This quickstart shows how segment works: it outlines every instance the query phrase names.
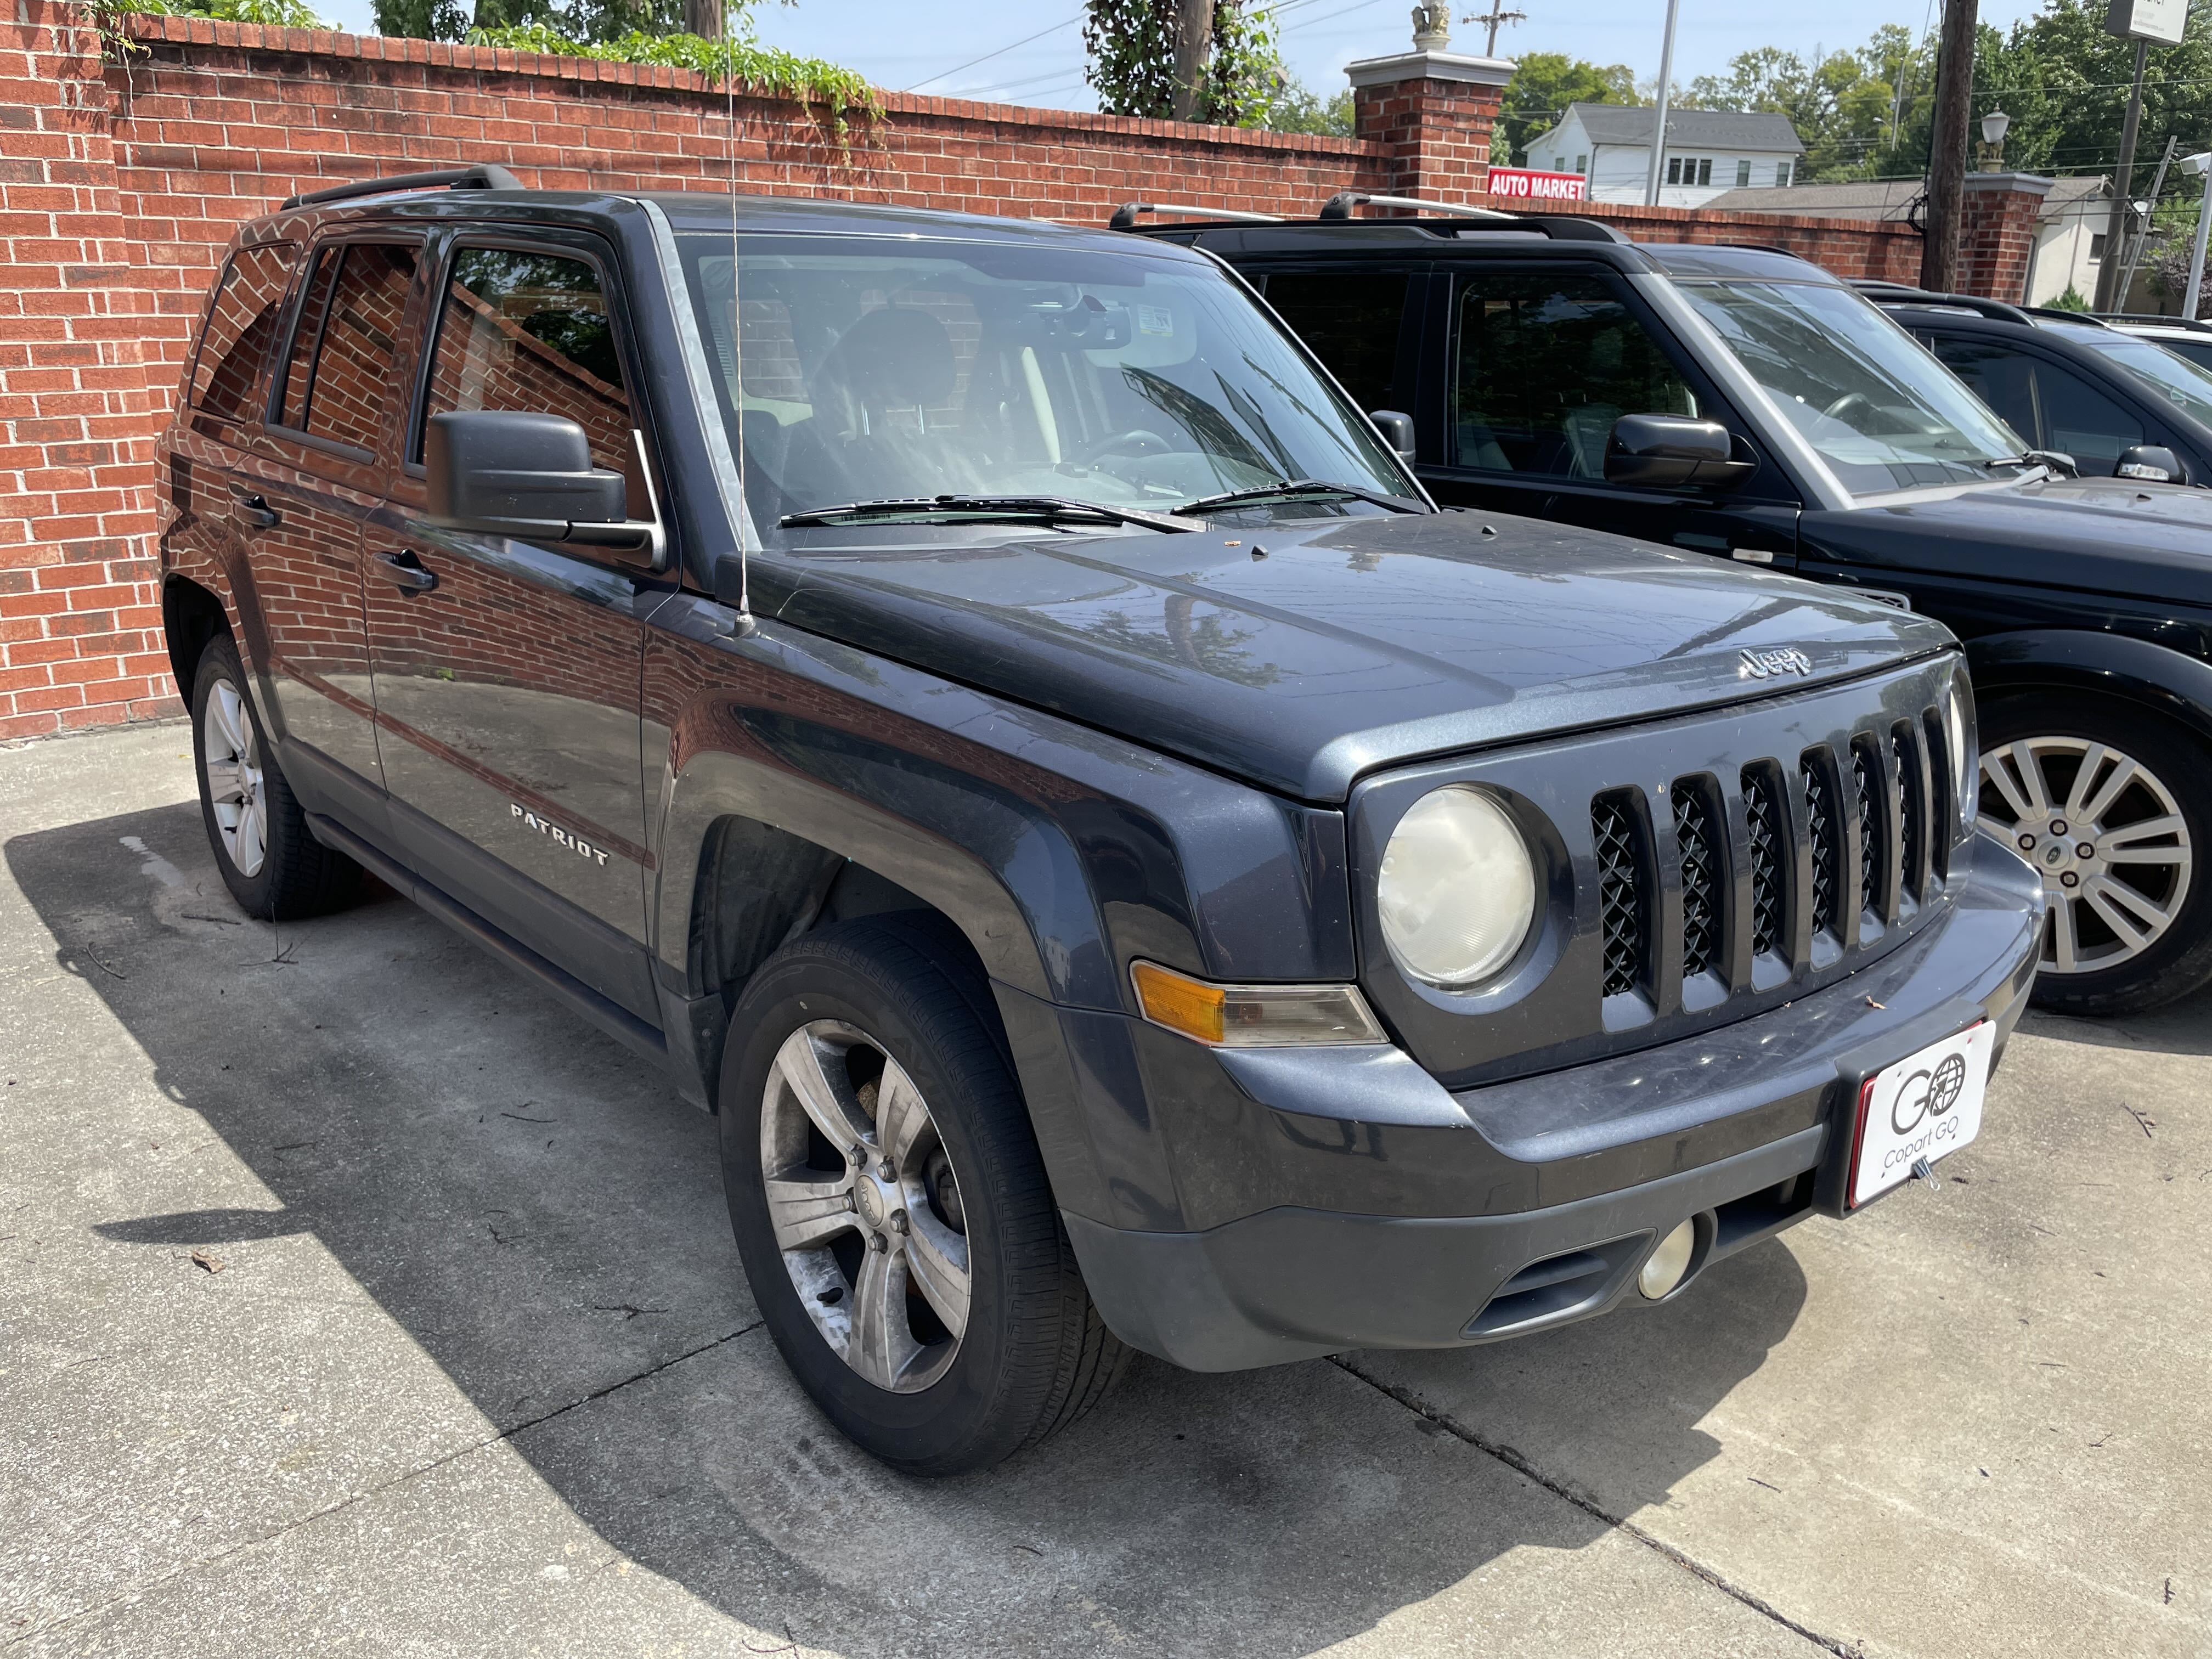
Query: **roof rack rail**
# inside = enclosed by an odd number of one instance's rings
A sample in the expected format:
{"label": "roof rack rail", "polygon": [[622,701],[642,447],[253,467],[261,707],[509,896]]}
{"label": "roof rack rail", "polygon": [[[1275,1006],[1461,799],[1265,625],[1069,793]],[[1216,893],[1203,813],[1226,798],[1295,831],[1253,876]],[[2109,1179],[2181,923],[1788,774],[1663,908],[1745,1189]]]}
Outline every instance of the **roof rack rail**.
{"label": "roof rack rail", "polygon": [[1461,217],[1500,221],[1515,221],[1520,216],[1510,213],[1460,204],[1430,202],[1415,198],[1345,191],[1329,197],[1316,216],[1324,221],[1351,220],[1353,207],[1364,204]]}
{"label": "roof rack rail", "polygon": [[1134,228],[1137,216],[1143,214],[1163,215],[1235,222],[1282,223],[1280,216],[1256,212],[1162,203],[1129,202],[1116,209],[1109,222],[1109,229],[1127,231]]}
{"label": "roof rack rail", "polygon": [[386,193],[428,189],[510,190],[524,188],[517,177],[504,167],[483,162],[465,168],[442,170],[356,181],[292,196],[282,203],[279,211]]}
{"label": "roof rack rail", "polygon": [[2156,313],[2116,312],[2094,314],[2097,319],[2110,324],[2129,324],[2166,326],[2191,331],[2212,333],[2212,322]]}
{"label": "roof rack rail", "polygon": [[2034,320],[2028,309],[2006,302],[1966,295],[1935,292],[1884,279],[1859,278],[1851,280],[1850,286],[1877,303],[1965,308],[1987,319],[2030,324]]}

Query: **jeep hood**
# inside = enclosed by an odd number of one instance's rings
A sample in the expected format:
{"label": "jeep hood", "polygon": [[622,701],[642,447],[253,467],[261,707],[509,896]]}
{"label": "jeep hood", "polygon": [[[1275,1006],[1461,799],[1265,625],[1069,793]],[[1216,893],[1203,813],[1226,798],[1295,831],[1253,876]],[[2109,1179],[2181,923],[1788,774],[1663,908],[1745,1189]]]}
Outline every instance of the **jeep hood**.
{"label": "jeep hood", "polygon": [[[1028,535],[1009,543],[1000,532],[917,546],[912,529],[835,532],[839,545],[756,555],[751,569],[756,612],[1130,738],[1306,801],[1340,801],[1359,775],[1384,764],[1578,729],[1651,719],[1854,676],[1951,643],[1941,625],[1838,591],[1598,533],[1516,518],[1452,514],[1290,520],[1257,529]],[[1744,653],[1784,653],[1761,677]]]}

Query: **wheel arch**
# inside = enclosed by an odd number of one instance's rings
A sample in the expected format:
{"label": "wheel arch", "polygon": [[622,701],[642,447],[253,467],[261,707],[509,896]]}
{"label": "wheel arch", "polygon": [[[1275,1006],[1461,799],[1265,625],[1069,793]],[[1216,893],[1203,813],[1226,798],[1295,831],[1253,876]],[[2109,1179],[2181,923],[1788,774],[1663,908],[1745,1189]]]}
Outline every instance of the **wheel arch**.
{"label": "wheel arch", "polygon": [[2081,630],[2027,630],[1982,636],[1967,642],[1966,648],[1977,700],[1986,704],[2009,694],[2041,690],[2090,692],[2123,700],[2167,716],[2203,744],[2212,744],[2212,665],[2169,647],[2129,636]]}
{"label": "wheel arch", "polygon": [[206,586],[183,575],[171,574],[163,585],[161,601],[166,648],[179,694],[189,709],[199,659],[210,641],[219,635],[235,638],[232,620],[223,599]]}

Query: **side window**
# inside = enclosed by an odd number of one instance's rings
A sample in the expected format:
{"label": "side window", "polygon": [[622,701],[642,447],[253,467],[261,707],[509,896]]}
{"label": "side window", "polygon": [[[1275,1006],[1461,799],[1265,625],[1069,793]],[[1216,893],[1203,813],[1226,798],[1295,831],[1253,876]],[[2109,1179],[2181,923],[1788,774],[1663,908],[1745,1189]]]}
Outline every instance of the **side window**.
{"label": "side window", "polygon": [[2040,434],[2035,404],[2033,370],[2027,358],[1998,343],[1937,334],[1930,343],[1935,355],[2030,447],[2053,447]]}
{"label": "side window", "polygon": [[195,410],[211,422],[248,421],[252,389],[276,329],[297,250],[292,244],[270,244],[246,249],[234,255],[223,271],[202,331],[188,400]]}
{"label": "side window", "polygon": [[1601,279],[1577,275],[1498,272],[1462,279],[1453,348],[1451,443],[1455,465],[1481,470],[1602,479],[1604,449],[1615,420],[1634,413],[1700,415],[1698,399],[1659,344]]}
{"label": "side window", "polygon": [[331,442],[374,453],[386,422],[392,387],[398,377],[396,360],[401,325],[420,251],[412,245],[358,243],[322,249],[311,277],[288,360],[276,423]]}
{"label": "side window", "polygon": [[1336,377],[1361,410],[1405,409],[1408,404],[1395,387],[1401,331],[1410,278],[1403,273],[1271,273],[1264,289],[1267,301]]}
{"label": "side window", "polygon": [[[633,474],[632,416],[605,295],[598,271],[581,258],[550,252],[464,247],[455,256],[436,341],[425,413],[484,410],[551,413],[576,422],[586,434],[597,466]],[[414,452],[419,459],[422,439],[417,431]]]}
{"label": "side window", "polygon": [[2039,404],[2045,413],[2048,447],[2073,456],[2084,475],[2110,475],[2114,472],[2122,452],[2147,440],[2142,421],[2082,377],[2049,362],[2037,361],[2033,368]]}

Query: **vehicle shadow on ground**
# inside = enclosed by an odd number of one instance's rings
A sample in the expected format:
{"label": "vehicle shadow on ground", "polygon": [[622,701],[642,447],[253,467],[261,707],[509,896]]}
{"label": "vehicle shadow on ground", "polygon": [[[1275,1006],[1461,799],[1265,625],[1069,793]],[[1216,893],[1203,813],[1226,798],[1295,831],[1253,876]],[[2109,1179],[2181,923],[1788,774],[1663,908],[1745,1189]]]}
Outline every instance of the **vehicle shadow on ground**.
{"label": "vehicle shadow on ground", "polygon": [[[1530,1478],[1476,1445],[1481,1422],[1438,1425],[1389,1400],[1348,1361],[1205,1376],[1139,1358],[1127,1384],[1084,1425],[986,1474],[934,1484],[897,1478],[851,1449],[798,1395],[753,1314],[723,1215],[710,1119],[681,1103],[651,1069],[409,906],[384,894],[341,915],[277,931],[240,918],[211,866],[196,805],[185,805],[21,836],[4,848],[14,878],[55,939],[56,960],[92,988],[151,1060],[161,1091],[199,1115],[272,1194],[280,1207],[84,1217],[85,1226],[118,1251],[222,1245],[249,1271],[256,1242],[311,1233],[609,1547],[752,1626],[838,1652],[1088,1653],[1129,1642],[1151,1651],[1258,1656],[1312,1651],[1439,1595],[1521,1546],[1573,1552],[1606,1534],[1606,1518]],[[1626,1487],[1636,1504],[1655,1503],[1717,1450],[1698,1424],[1789,1331],[1806,1294],[1795,1257],[1773,1243],[1719,1266],[1680,1306],[1450,1357],[1502,1404],[1604,1394],[1610,1437],[1640,1448]],[[1675,1338],[1655,1346],[1653,1321],[1684,1322]],[[271,1522],[294,1499],[271,1486]]]}
{"label": "vehicle shadow on ground", "polygon": [[2094,1019],[2031,1010],[2019,1028],[2027,1034],[2066,1042],[2131,1050],[2188,1055],[2212,1054],[2212,987],[2139,1015],[2114,1019]]}

